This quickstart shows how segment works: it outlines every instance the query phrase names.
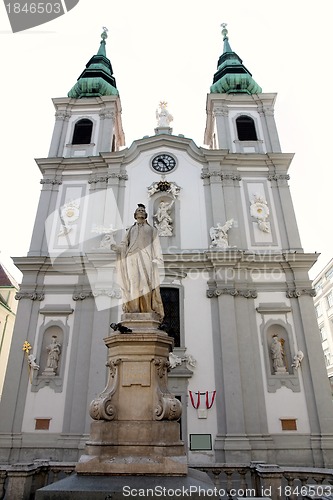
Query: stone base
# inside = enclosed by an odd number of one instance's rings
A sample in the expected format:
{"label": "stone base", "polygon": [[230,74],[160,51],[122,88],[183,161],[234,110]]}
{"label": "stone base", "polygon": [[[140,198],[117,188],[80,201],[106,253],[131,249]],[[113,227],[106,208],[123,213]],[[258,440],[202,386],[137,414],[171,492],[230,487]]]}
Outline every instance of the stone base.
{"label": "stone base", "polygon": [[174,476],[186,476],[188,470],[186,457],[176,456],[176,457],[153,455],[148,456],[132,456],[99,457],[88,455],[82,455],[79,462],[76,467],[76,470],[79,475],[101,475],[106,474],[111,476],[122,475],[144,475],[151,476],[155,475]]}
{"label": "stone base", "polygon": [[135,333],[150,333],[154,332],[165,333],[158,329],[160,322],[160,317],[155,313],[123,313],[120,320],[121,325],[129,328]]}
{"label": "stone base", "polygon": [[151,499],[170,498],[180,499],[183,498],[200,499],[206,497],[219,499],[218,490],[214,490],[214,484],[206,473],[191,469],[190,468],[188,473],[185,477],[149,476],[96,476],[92,475],[88,476],[83,476],[74,474],[69,477],[38,490],[35,495],[35,500],[104,500],[108,499],[117,500],[124,500],[125,498],[142,497],[147,497]]}
{"label": "stone base", "polygon": [[188,471],[187,464],[187,459],[183,442],[179,438],[179,423],[175,421],[116,421],[110,422],[96,421],[91,424],[90,438],[86,445],[85,454],[81,456],[76,468],[76,473],[93,475],[103,474],[118,475],[122,474],[127,475],[141,474],[154,475],[186,475]]}

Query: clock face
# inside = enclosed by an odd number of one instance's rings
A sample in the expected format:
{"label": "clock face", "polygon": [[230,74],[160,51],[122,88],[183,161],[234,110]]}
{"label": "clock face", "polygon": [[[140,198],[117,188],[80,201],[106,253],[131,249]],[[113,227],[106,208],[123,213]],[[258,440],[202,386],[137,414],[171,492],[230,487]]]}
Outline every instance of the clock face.
{"label": "clock face", "polygon": [[168,154],[160,154],[156,156],[155,156],[152,161],[152,166],[155,171],[162,173],[167,173],[171,171],[175,168],[176,164],[176,162],[175,158]]}

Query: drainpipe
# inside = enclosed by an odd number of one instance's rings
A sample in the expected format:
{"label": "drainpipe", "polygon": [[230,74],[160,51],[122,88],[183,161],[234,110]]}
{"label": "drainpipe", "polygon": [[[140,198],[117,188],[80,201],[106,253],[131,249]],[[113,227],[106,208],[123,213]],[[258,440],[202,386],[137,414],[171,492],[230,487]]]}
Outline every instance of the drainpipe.
{"label": "drainpipe", "polygon": [[0,355],[1,353],[3,344],[5,335],[5,333],[7,325],[9,314],[6,315],[5,323],[3,329],[1,340],[0,347]]}

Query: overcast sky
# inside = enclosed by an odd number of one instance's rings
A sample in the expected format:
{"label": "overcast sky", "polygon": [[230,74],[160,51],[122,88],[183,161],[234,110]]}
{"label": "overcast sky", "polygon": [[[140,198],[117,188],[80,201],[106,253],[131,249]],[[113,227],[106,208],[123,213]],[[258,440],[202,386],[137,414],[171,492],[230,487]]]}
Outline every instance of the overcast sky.
{"label": "overcast sky", "polygon": [[223,46],[220,23],[228,23],[230,45],[265,92],[278,92],[275,115],[283,153],[296,153],[290,169],[290,184],[304,252],[322,253],[310,274],[312,279],[333,256],[332,239],[332,220],[333,164],[329,150],[332,145],[332,73],[331,0],[320,0],[316,3],[297,0],[258,0],[254,3],[247,0],[230,1],[210,0],[203,2],[188,0],[161,2],[154,0],[95,0],[80,0],[78,5],[62,17],[33,29],[12,35],[4,4],[0,3],[1,103],[1,166],[0,191],[1,215],[0,260],[18,281],[22,277],[13,265],[10,257],[27,255],[40,191],[41,174],[33,158],[47,157],[54,123],[54,109],[51,98],[66,96],[92,55],[98,51],[102,26],[108,27],[107,54],[111,60],[123,108],[123,124],[127,146],[145,135],[153,135],[156,124],[155,113],[159,101],[166,100],[174,119],[173,132],[193,139],[198,146],[203,146],[206,98]]}

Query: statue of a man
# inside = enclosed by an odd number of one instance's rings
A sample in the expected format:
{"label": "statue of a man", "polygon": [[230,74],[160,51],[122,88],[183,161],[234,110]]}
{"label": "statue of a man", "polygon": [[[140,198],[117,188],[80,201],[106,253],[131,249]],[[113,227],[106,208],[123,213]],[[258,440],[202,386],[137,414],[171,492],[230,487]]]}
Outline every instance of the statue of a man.
{"label": "statue of a man", "polygon": [[164,310],[160,292],[158,264],[163,265],[163,260],[157,232],[147,221],[147,213],[143,204],[139,204],[134,214],[136,222],[128,229],[125,237],[120,245],[111,244],[111,248],[119,254],[118,267],[121,278],[124,298],[123,311],[131,313],[144,312],[156,312],[162,321],[164,315]]}
{"label": "statue of a man", "polygon": [[57,336],[52,336],[52,340],[50,345],[47,347],[48,355],[46,364],[46,368],[52,369],[55,373],[57,370],[60,356],[61,348],[61,344],[57,341]]}
{"label": "statue of a man", "polygon": [[277,335],[273,335],[270,351],[271,349],[271,353],[273,364],[273,368],[275,373],[278,372],[285,372],[286,370],[285,364],[284,361],[284,351],[283,346]]}

